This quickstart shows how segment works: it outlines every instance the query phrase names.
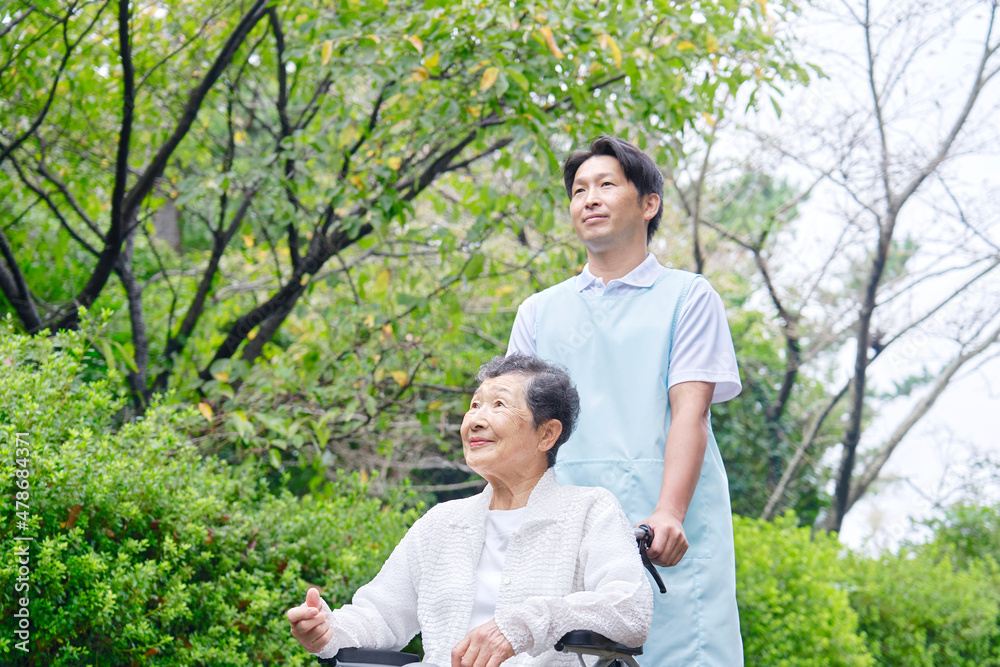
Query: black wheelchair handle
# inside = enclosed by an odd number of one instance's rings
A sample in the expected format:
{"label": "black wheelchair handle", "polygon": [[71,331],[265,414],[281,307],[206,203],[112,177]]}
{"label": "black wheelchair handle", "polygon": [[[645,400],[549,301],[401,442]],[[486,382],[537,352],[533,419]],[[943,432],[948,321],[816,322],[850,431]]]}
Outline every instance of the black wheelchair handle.
{"label": "black wheelchair handle", "polygon": [[666,593],[666,587],[654,565],[649,558],[647,550],[652,544],[653,538],[653,529],[647,524],[641,524],[634,529],[634,534],[638,543],[640,554],[644,567],[649,571],[657,585],[661,594]]}

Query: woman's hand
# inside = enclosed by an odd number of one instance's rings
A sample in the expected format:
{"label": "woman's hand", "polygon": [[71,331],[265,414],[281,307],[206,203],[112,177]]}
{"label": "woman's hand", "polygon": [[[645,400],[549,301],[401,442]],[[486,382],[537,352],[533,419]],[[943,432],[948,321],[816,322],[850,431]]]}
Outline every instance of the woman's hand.
{"label": "woman's hand", "polygon": [[514,656],[514,652],[511,645],[501,632],[493,619],[472,629],[452,650],[452,667],[498,667],[506,660]]}
{"label": "woman's hand", "polygon": [[317,588],[310,588],[307,593],[305,604],[287,610],[286,615],[291,625],[291,633],[309,653],[318,653],[328,644],[332,636],[332,630],[326,617],[326,613],[322,609],[319,592]]}

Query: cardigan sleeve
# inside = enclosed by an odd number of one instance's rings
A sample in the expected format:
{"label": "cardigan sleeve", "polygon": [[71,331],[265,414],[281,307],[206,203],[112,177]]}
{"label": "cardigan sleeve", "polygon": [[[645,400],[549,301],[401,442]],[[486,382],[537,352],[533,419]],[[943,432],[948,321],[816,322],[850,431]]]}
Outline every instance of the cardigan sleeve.
{"label": "cardigan sleeve", "polygon": [[590,510],[578,554],[578,567],[583,571],[583,589],[564,596],[532,596],[519,603],[497,610],[494,620],[517,654],[524,652],[536,656],[551,648],[566,633],[572,630],[590,630],[630,646],[639,646],[647,639],[652,621],[653,603],[652,591],[643,569],[631,526],[620,507],[611,494],[603,491]]}
{"label": "cardigan sleeve", "polygon": [[342,648],[361,647],[375,649],[400,650],[420,631],[417,615],[417,598],[419,567],[416,532],[420,530],[419,519],[404,536],[374,579],[357,590],[351,603],[333,611],[322,600],[322,608],[327,614],[333,633],[332,638],[320,652],[312,654],[322,658],[331,658]]}

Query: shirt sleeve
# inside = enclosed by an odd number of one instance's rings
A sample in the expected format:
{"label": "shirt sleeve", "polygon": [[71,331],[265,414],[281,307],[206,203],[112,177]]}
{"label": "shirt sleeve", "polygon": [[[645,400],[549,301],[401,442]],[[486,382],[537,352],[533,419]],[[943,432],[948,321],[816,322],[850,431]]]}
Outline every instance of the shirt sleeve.
{"label": "shirt sleeve", "polygon": [[536,354],[535,326],[537,313],[537,293],[528,297],[518,308],[517,314],[512,329],[508,346],[507,355],[517,352],[534,355]]}
{"label": "shirt sleeve", "polygon": [[333,632],[330,640],[325,647],[313,655],[324,659],[331,658],[342,648],[357,647],[390,650],[401,650],[420,629],[417,613],[417,592],[412,564],[417,562],[415,530],[419,530],[419,520],[404,536],[374,579],[357,590],[350,604],[331,611],[325,600],[320,600]]}
{"label": "shirt sleeve", "polygon": [[692,283],[681,312],[674,334],[668,378],[668,389],[676,384],[691,381],[715,382],[713,403],[726,401],[738,395],[742,388],[733,344],[722,299],[705,278],[698,276]]}

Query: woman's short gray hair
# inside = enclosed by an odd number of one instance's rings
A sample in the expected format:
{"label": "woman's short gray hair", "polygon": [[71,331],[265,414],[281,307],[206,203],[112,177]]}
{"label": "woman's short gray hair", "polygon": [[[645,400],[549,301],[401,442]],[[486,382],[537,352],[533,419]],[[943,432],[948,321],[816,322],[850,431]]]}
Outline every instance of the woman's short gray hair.
{"label": "woman's short gray hair", "polygon": [[534,429],[551,419],[557,419],[562,424],[562,431],[556,442],[547,452],[549,468],[554,465],[559,447],[568,440],[576,424],[580,410],[579,396],[568,374],[564,369],[548,363],[533,355],[516,352],[506,356],[499,355],[480,367],[477,377],[479,382],[509,374],[519,374],[527,376],[525,387],[525,399],[532,416]]}

